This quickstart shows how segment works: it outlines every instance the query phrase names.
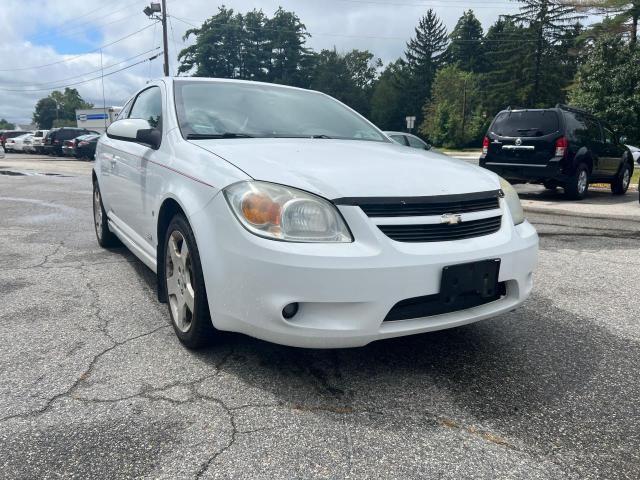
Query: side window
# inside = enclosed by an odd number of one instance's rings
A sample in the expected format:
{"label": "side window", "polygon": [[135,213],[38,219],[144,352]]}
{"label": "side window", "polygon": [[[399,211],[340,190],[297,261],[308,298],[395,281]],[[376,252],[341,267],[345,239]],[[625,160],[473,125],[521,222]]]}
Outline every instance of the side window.
{"label": "side window", "polygon": [[586,122],[585,122],[588,128],[588,135],[592,141],[602,142],[602,132],[599,123],[593,119],[585,117]]}
{"label": "side window", "polygon": [[407,136],[408,141],[410,147],[421,149],[427,149],[427,145],[424,142],[417,138],[412,136]]}
{"label": "side window", "polygon": [[160,87],[152,87],[141,92],[137,97],[134,102],[129,115],[128,118],[143,119],[148,121],[152,128],[158,128],[161,126],[162,112],[162,104]]}
{"label": "side window", "polygon": [[407,145],[406,138],[404,135],[391,135],[392,140],[401,145],[405,146]]}
{"label": "side window", "polygon": [[616,142],[614,133],[609,129],[605,127],[603,127],[604,135],[604,139],[606,144],[615,144]]}
{"label": "side window", "polygon": [[582,115],[580,115],[568,112],[565,112],[565,118],[567,126],[567,130],[568,134],[571,139],[576,141],[583,142],[588,139],[588,128]]}

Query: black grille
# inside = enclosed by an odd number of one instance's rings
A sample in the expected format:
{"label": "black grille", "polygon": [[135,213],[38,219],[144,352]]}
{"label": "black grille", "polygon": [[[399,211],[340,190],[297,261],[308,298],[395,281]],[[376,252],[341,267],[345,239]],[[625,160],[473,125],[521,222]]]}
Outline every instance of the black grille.
{"label": "black grille", "polygon": [[394,240],[400,242],[438,242],[458,240],[483,236],[492,234],[500,230],[502,216],[497,216],[483,219],[465,222],[453,225],[445,224],[401,225],[378,225],[381,231]]}
{"label": "black grille", "polygon": [[470,213],[500,208],[499,200],[501,192],[496,191],[465,194],[424,197],[392,198],[387,197],[379,198],[343,198],[333,202],[339,205],[346,205],[359,206],[367,216],[372,217],[436,216],[434,215]]}
{"label": "black grille", "polygon": [[506,284],[502,282],[498,284],[498,290],[494,295],[487,297],[474,293],[459,296],[455,302],[447,303],[443,300],[440,294],[431,295],[404,300],[396,304],[388,314],[384,321],[386,322],[406,320],[427,317],[460,311],[479,306],[498,300],[506,295]]}

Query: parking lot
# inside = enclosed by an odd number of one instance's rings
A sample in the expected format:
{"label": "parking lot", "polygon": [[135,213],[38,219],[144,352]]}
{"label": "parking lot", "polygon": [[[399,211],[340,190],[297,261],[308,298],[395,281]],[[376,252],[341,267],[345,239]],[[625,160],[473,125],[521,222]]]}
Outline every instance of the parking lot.
{"label": "parking lot", "polygon": [[566,202],[558,195],[535,188],[521,188],[522,199],[542,241],[534,295],[521,309],[492,320],[444,332],[375,343],[362,349],[323,351],[292,349],[228,333],[216,347],[195,354],[182,347],[172,331],[166,306],[157,302],[155,276],[125,248],[104,251],[97,246],[92,225],[90,162],[9,154],[0,164],[0,426],[0,474],[4,478],[248,478],[322,478],[410,478],[635,479],[640,477],[640,324],[638,320],[640,273],[640,208],[636,189],[616,200],[607,192],[595,192],[584,202]]}

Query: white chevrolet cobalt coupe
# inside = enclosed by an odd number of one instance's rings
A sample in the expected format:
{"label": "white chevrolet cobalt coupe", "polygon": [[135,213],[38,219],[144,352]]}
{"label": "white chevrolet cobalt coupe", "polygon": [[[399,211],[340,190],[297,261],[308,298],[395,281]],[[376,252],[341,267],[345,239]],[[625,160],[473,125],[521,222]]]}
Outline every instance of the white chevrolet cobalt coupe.
{"label": "white chevrolet cobalt coupe", "polygon": [[219,330],[239,332],[276,343],[300,347],[330,348],[362,346],[377,340],[461,326],[513,310],[530,295],[539,237],[526,220],[517,194],[510,185],[491,172],[436,153],[399,146],[364,118],[328,95],[296,88],[251,82],[187,78],[166,78],[147,85],[126,104],[125,108],[98,143],[93,177],[95,230],[101,247],[113,246],[118,239],[157,274],[159,300],[167,303],[175,332],[184,345],[194,349],[210,342]]}

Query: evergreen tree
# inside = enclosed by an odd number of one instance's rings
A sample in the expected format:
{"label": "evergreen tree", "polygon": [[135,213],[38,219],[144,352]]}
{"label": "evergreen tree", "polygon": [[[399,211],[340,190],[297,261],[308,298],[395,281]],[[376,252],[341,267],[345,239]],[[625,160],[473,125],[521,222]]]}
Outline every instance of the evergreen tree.
{"label": "evergreen tree", "polygon": [[640,0],[583,0],[578,3],[586,7],[590,7],[595,13],[607,15],[607,18],[601,22],[591,26],[589,33],[597,37],[603,34],[614,34],[623,33],[628,35],[631,45],[636,46],[638,41],[638,33],[640,17]]}
{"label": "evergreen tree", "polygon": [[426,14],[420,20],[415,32],[415,37],[408,42],[405,54],[411,77],[406,87],[411,91],[415,101],[412,111],[407,111],[406,115],[415,114],[420,117],[423,104],[430,98],[432,86],[437,70],[442,66],[448,41],[447,32],[445,27],[435,13],[434,9],[429,9]]}
{"label": "evergreen tree", "polygon": [[406,63],[401,58],[388,65],[380,75],[374,87],[370,103],[371,103],[370,117],[373,123],[385,130],[404,131],[406,127],[406,122],[405,118],[409,112],[415,112],[415,103],[411,96],[409,91],[405,88],[406,79],[410,77],[409,69]]}
{"label": "evergreen tree", "polygon": [[467,10],[461,17],[449,37],[451,42],[447,49],[447,61],[468,72],[480,72],[484,67],[484,58],[483,31],[482,26],[472,10]]}
{"label": "evergreen tree", "polygon": [[556,47],[559,41],[584,15],[578,14],[575,6],[561,0],[517,0],[523,3],[518,14],[509,16],[514,22],[529,29],[532,35],[530,46],[532,53],[532,64],[526,66],[533,69],[532,76],[533,83],[528,103],[531,106],[544,104],[558,87],[562,88],[567,85],[558,85],[557,68]]}
{"label": "evergreen tree", "polygon": [[499,111],[509,106],[526,106],[531,93],[532,80],[531,76],[532,70],[525,67],[531,63],[531,51],[530,44],[532,40],[531,33],[528,29],[517,25],[511,20],[507,18],[502,18],[489,28],[484,40],[485,47],[486,71],[482,78],[482,88],[485,106],[488,115],[492,117]]}

